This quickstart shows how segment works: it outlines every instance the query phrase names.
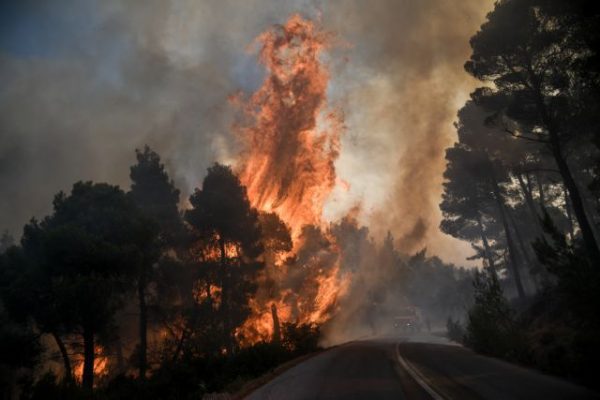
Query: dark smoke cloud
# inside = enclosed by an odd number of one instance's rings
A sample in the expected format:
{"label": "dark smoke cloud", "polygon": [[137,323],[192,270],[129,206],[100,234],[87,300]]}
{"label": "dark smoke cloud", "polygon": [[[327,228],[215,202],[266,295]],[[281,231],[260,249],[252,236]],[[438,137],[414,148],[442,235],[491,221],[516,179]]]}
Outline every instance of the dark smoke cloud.
{"label": "dark smoke cloud", "polygon": [[[19,234],[23,224],[32,216],[42,216],[50,211],[52,196],[60,190],[69,190],[72,183],[79,179],[114,182],[128,188],[128,167],[135,161],[134,149],[147,143],[161,154],[178,184],[187,194],[201,181],[207,166],[216,160],[231,161],[230,112],[227,96],[240,89],[250,89],[259,82],[261,72],[245,49],[253,37],[266,27],[284,18],[289,11],[275,5],[265,8],[257,2],[199,2],[163,1],[123,2],[87,1],[26,2],[11,12],[13,21],[3,21],[13,43],[4,40],[0,49],[0,184],[0,228]],[[48,24],[32,26],[48,19]]]}
{"label": "dark smoke cloud", "polygon": [[337,191],[329,207],[330,216],[340,216],[361,201],[363,208],[362,220],[381,235],[390,228],[405,250],[412,251],[423,245],[454,261],[465,259],[464,249],[438,232],[443,149],[455,140],[451,123],[459,106],[474,85],[461,68],[469,52],[468,39],[481,23],[492,0],[448,0],[307,1],[250,0],[244,1],[64,1],[47,2],[25,1],[9,10],[0,10],[3,19],[0,52],[0,227],[19,235],[22,224],[32,216],[42,216],[50,211],[51,197],[59,190],[66,190],[78,179],[114,182],[128,188],[128,168],[134,161],[134,149],[147,143],[161,154],[178,185],[187,194],[202,180],[206,167],[216,160],[232,162],[237,154],[230,131],[232,116],[226,97],[240,89],[251,93],[262,80],[262,71],[246,48],[259,33],[295,12],[322,19],[322,24],[349,44],[331,56],[332,78],[331,97],[344,108],[348,125],[338,166],[339,174],[352,185],[349,192]]}

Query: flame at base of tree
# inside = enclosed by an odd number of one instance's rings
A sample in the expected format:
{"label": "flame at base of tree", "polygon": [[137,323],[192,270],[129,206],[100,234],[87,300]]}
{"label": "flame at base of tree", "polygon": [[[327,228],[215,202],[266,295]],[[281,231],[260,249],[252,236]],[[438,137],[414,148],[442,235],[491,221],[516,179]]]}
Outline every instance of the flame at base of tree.
{"label": "flame at base of tree", "polygon": [[346,285],[340,271],[340,256],[334,240],[323,228],[322,213],[325,203],[336,184],[335,162],[340,152],[340,138],[344,128],[342,113],[327,105],[328,68],[322,60],[323,52],[334,45],[334,35],[323,30],[315,23],[295,14],[282,25],[278,25],[259,35],[255,42],[259,49],[259,59],[268,73],[260,88],[248,98],[238,95],[234,99],[243,112],[241,120],[234,128],[244,147],[237,164],[237,171],[253,206],[263,212],[275,212],[291,229],[294,249],[283,257],[272,257],[258,282],[258,293],[251,301],[252,316],[236,331],[236,336],[242,344],[271,339],[279,321],[301,324],[320,324],[328,320],[335,311],[338,297]]}
{"label": "flame at base of tree", "polygon": [[[104,347],[100,345],[96,345],[94,348],[94,352],[95,354],[93,371],[96,378],[108,376],[109,372],[109,357],[105,353]],[[74,360],[73,375],[76,381],[81,382],[83,378],[84,364],[84,360],[82,355],[78,355]],[[95,385],[99,381],[95,378]]]}

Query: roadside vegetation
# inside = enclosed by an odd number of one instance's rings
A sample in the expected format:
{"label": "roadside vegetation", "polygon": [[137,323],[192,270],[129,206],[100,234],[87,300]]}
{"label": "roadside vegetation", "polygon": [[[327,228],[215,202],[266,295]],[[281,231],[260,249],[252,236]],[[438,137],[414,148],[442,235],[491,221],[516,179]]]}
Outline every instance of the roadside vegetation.
{"label": "roadside vegetation", "polygon": [[277,336],[266,340],[246,341],[239,328],[250,314],[250,299],[256,292],[256,277],[265,266],[262,252],[289,249],[289,229],[275,214],[269,215],[269,229],[261,227],[258,212],[250,206],[245,189],[229,167],[217,164],[209,169],[201,189],[197,189],[190,198],[192,208],[179,212],[179,191],[175,188],[157,154],[147,147],[137,153],[137,163],[131,167],[131,191],[104,183],[76,182],[69,194],[61,192],[54,197],[52,214],[39,221],[33,219],[25,226],[19,245],[6,233],[2,238],[0,253],[0,385],[4,394],[30,399],[97,398],[196,398],[205,393],[232,390],[288,360],[318,350],[319,330],[318,325],[273,321]]}
{"label": "roadside vegetation", "polygon": [[[22,399],[130,398],[135,399],[197,398],[210,393],[235,393],[247,383],[289,361],[319,350],[324,330],[340,332],[347,341],[358,336],[389,333],[393,328],[393,316],[406,303],[425,311],[434,325],[449,315],[458,317],[469,303],[471,272],[426,255],[425,249],[409,257],[395,249],[391,235],[378,247],[367,229],[346,218],[329,229],[343,247],[339,253],[328,253],[328,240],[318,227],[307,226],[303,232],[305,244],[297,256],[282,256],[292,249],[290,230],[276,214],[264,214],[251,207],[244,187],[229,166],[216,164],[209,168],[202,185],[189,198],[190,207],[181,211],[179,193],[156,152],[147,147],[136,152],[137,161],[130,169],[131,184],[129,192],[108,183],[76,182],[69,193],[60,192],[54,197],[52,214],[26,224],[18,244],[9,234],[2,235],[0,259],[0,381],[3,393]],[[309,265],[314,256],[341,257],[342,273],[355,274],[346,296],[339,299],[330,319],[322,323],[303,323],[290,317],[281,321],[275,304],[257,314],[252,308],[258,296],[276,296],[278,290],[289,290],[288,305],[306,308],[306,301],[294,296],[294,289],[313,286],[319,270]],[[291,288],[279,288],[262,274],[266,268],[278,269],[278,263],[289,263]],[[265,324],[266,337],[257,335],[256,324]]]}
{"label": "roadside vegetation", "polygon": [[600,259],[598,227],[600,222],[599,151],[600,60],[599,55],[600,36],[594,28],[600,20],[597,6],[593,1],[523,0],[502,0],[497,3],[478,33],[471,39],[472,55],[465,65],[466,71],[486,85],[472,93],[471,98],[458,113],[458,142],[447,151],[446,183],[441,208],[445,217],[441,227],[446,233],[471,242],[485,268],[474,277],[474,303],[463,321],[447,320],[448,335],[476,351],[531,366],[596,387],[598,383],[593,372],[600,354]]}

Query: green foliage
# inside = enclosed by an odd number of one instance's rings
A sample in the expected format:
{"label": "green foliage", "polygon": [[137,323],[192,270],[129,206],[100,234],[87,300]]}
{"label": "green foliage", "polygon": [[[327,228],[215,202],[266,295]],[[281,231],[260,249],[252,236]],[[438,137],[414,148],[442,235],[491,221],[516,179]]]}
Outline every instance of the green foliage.
{"label": "green foliage", "polygon": [[205,277],[204,287],[212,283],[219,287],[221,292],[218,310],[222,328],[221,336],[227,349],[231,352],[234,348],[234,329],[243,323],[250,313],[249,297],[256,292],[255,276],[265,265],[259,258],[264,252],[263,240],[258,211],[250,205],[245,188],[230,167],[216,164],[210,168],[203,182],[202,189],[197,189],[190,197],[190,202],[193,208],[185,212],[185,219],[191,226],[200,246],[214,255],[208,257],[200,256],[202,267],[208,267]]}
{"label": "green foliage", "polygon": [[588,145],[597,132],[598,118],[598,57],[597,34],[591,39],[583,28],[598,20],[598,11],[591,7],[588,15],[578,6],[560,6],[561,2],[554,0],[504,0],[497,3],[478,33],[471,39],[472,55],[465,65],[466,70],[475,77],[485,82],[494,84],[477,89],[472,96],[475,102],[492,114],[487,120],[511,135],[543,147],[552,158],[566,188],[573,212],[578,223],[588,260],[597,267],[600,259],[600,250],[594,238],[591,219],[587,215],[584,205],[585,192],[581,191],[566,157],[569,150],[575,149],[584,156],[575,157],[581,169],[587,169],[591,158]]}
{"label": "green foliage", "polygon": [[203,182],[202,189],[197,189],[190,197],[190,202],[193,208],[185,212],[185,220],[192,225],[202,237],[210,239],[218,238],[239,247],[245,257],[255,258],[262,254],[263,248],[260,242],[261,230],[256,209],[252,208],[248,199],[245,187],[240,183],[239,179],[232,171],[230,167],[216,164],[208,169],[208,173]]}
{"label": "green foliage", "polygon": [[474,303],[468,314],[465,339],[465,343],[474,350],[485,354],[517,360],[524,359],[522,337],[516,322],[514,313],[504,295],[496,275],[488,271],[476,272],[473,283],[474,289]]}
{"label": "green foliage", "polygon": [[157,153],[145,146],[143,151],[136,150],[137,163],[130,168],[131,190],[128,194],[146,217],[152,219],[159,227],[161,245],[173,244],[175,239],[181,234],[182,227],[178,207],[180,191],[174,187],[174,183],[169,177]]}
{"label": "green foliage", "polygon": [[[38,281],[35,287],[45,292],[43,296],[55,307],[59,308],[62,319],[80,326],[87,326],[97,331],[107,326],[120,303],[120,296],[127,290],[129,276],[133,273],[132,269],[140,260],[140,246],[152,238],[153,232],[121,190],[113,186],[80,182],[75,184],[70,197],[61,193],[55,197],[54,214],[41,222],[33,221],[25,227],[22,243],[25,254],[32,263],[32,273]],[[37,299],[38,305],[44,307],[43,299]]]}
{"label": "green foliage", "polygon": [[563,301],[565,307],[567,307],[589,325],[600,326],[600,296],[597,291],[600,286],[600,272],[596,266],[590,263],[579,242],[569,243],[564,235],[557,229],[549,215],[545,212],[543,222],[546,236],[535,241],[533,245],[539,260],[556,278],[556,291]]}
{"label": "green foliage", "polygon": [[[25,227],[22,242],[22,257],[16,251],[10,266],[17,269],[17,279],[9,283],[8,293],[14,294],[5,300],[8,305],[18,304],[20,299],[28,306],[24,315],[32,317],[42,331],[54,334],[69,333],[81,333],[86,343],[90,344],[94,337],[112,327],[114,314],[122,304],[124,294],[131,288],[130,281],[143,257],[143,251],[154,239],[156,232],[154,225],[142,216],[131,200],[117,186],[77,182],[68,196],[61,192],[55,197],[53,214],[38,222],[33,220]],[[88,367],[84,371],[84,383],[91,388],[93,378],[90,361],[94,356],[92,343],[85,355]]]}
{"label": "green foliage", "polygon": [[570,243],[562,233],[557,229],[549,215],[545,213],[544,218],[546,237],[538,239],[533,245],[540,261],[554,276],[554,282],[546,288],[530,311],[528,324],[533,362],[535,366],[548,372],[572,378],[593,387],[600,387],[594,372],[600,353],[600,296],[597,291],[600,286],[600,271],[590,263],[581,244],[577,241]]}

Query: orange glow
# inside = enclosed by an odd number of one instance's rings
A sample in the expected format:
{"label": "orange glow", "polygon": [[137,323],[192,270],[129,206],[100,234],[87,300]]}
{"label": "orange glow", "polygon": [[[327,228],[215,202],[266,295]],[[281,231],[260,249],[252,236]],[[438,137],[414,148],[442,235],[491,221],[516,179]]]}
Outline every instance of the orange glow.
{"label": "orange glow", "polygon": [[[100,377],[108,375],[109,372],[108,367],[109,361],[108,356],[104,354],[104,350],[102,346],[96,345],[94,349],[95,354],[94,363],[94,368],[93,368],[95,377]],[[73,375],[77,381],[81,382],[83,376],[84,362],[83,356],[77,356],[74,362]]]}
{"label": "orange glow", "polygon": [[[310,224],[326,232],[322,217],[323,208],[336,183],[348,190],[348,184],[336,178],[335,163],[340,151],[340,138],[344,128],[342,113],[327,105],[328,68],[322,61],[323,52],[333,46],[333,35],[324,31],[316,24],[296,14],[291,16],[285,24],[276,26],[259,35],[255,42],[259,50],[259,59],[266,69],[267,75],[261,87],[249,98],[238,95],[231,100],[243,110],[243,121],[233,127],[244,147],[237,164],[238,173],[253,206],[262,211],[276,213],[291,229],[293,244],[292,254],[299,254],[303,246],[302,227]],[[331,245],[326,249],[310,250],[316,253],[300,263],[283,261],[289,255],[280,255],[267,262],[266,272],[258,280],[259,291],[250,304],[252,314],[235,333],[241,345],[272,339],[274,324],[271,306],[276,306],[278,320],[282,323],[322,323],[328,320],[335,311],[337,299],[346,286],[340,274],[339,252],[332,237],[326,237]],[[299,274],[301,282],[294,284],[294,290],[287,286]],[[276,282],[274,291],[265,289],[272,286],[272,282]]]}
{"label": "orange glow", "polygon": [[207,285],[199,282],[197,282],[194,287],[194,297],[195,301],[199,304],[204,302],[210,297],[214,308],[219,308],[221,301],[221,296],[222,290],[219,286],[211,284]]}
{"label": "orange glow", "polygon": [[291,227],[293,237],[297,237],[302,226],[306,224],[320,225],[323,206],[336,182],[334,163],[340,152],[340,138],[343,128],[341,113],[327,108],[326,94],[329,75],[326,67],[320,60],[323,51],[332,45],[332,36],[298,15],[292,15],[285,24],[262,33],[255,41],[260,46],[259,57],[268,74],[261,87],[248,100],[238,99],[250,124],[237,126],[236,131],[245,147],[238,165],[242,183],[247,187],[249,197],[254,207],[264,211],[275,212]]}
{"label": "orange glow", "polygon": [[[194,245],[197,247],[190,249],[195,258],[205,261],[219,261],[221,258],[221,250],[218,245],[218,235],[207,245],[203,242],[199,242]],[[236,244],[227,242],[225,245],[225,257],[228,259],[234,259],[238,257],[240,253],[238,248]]]}

